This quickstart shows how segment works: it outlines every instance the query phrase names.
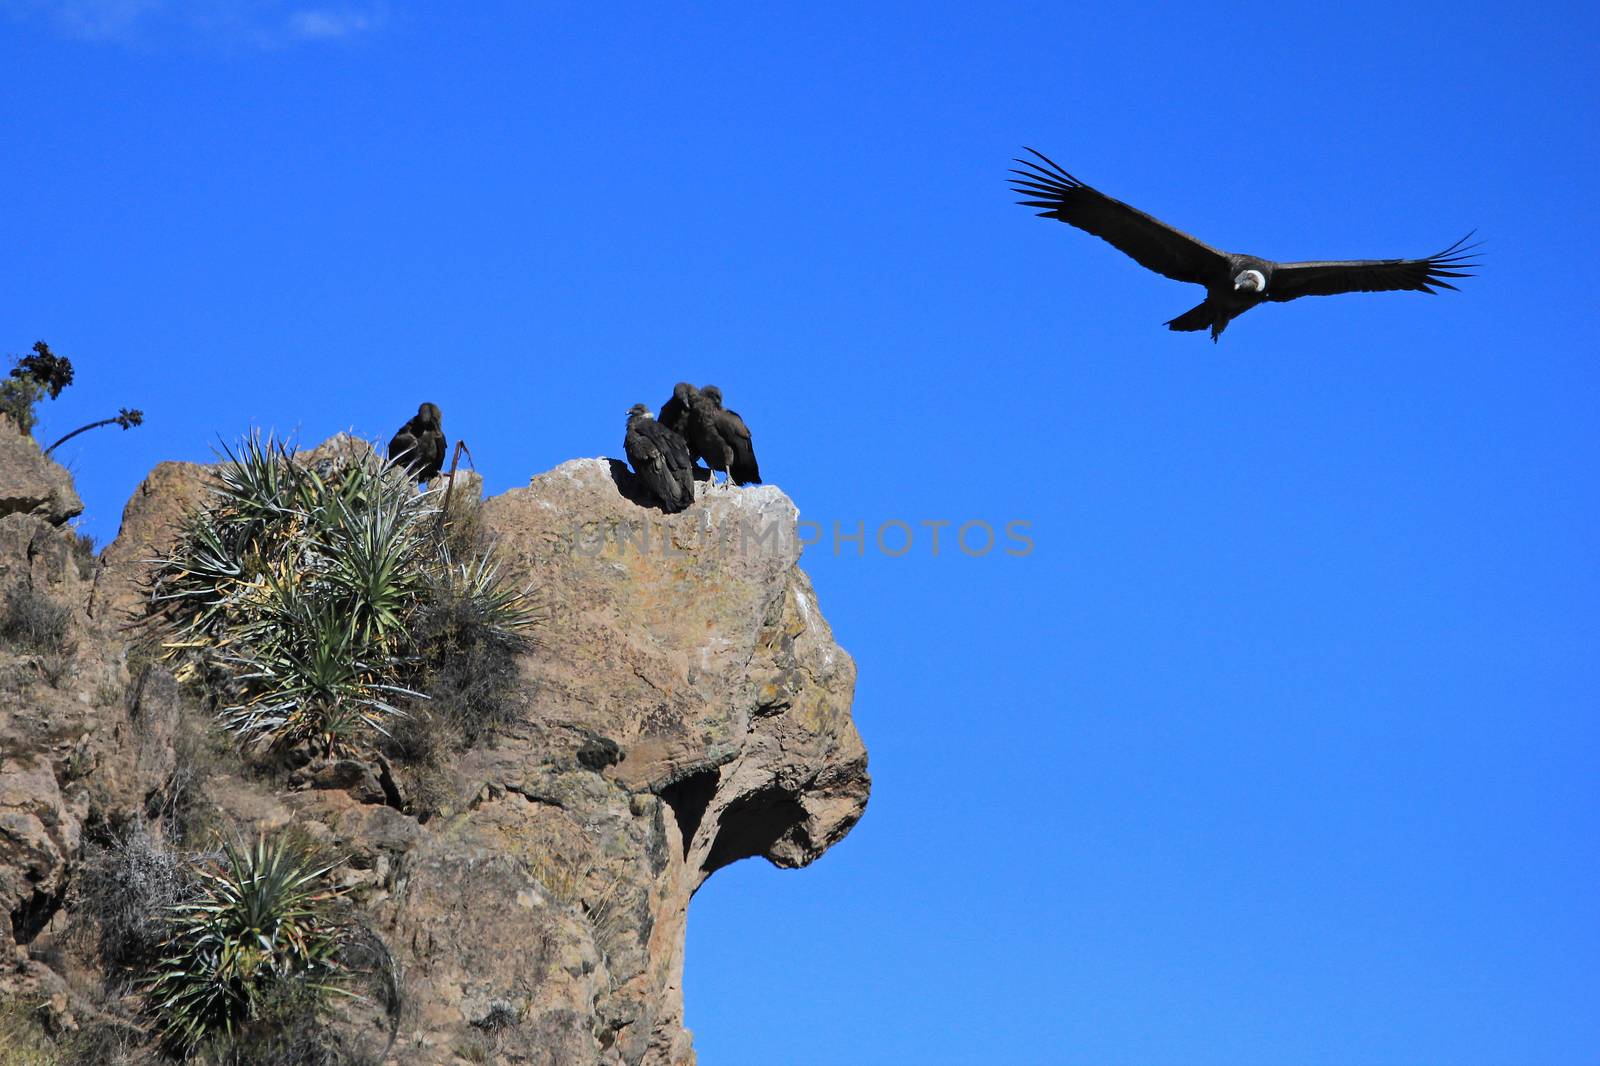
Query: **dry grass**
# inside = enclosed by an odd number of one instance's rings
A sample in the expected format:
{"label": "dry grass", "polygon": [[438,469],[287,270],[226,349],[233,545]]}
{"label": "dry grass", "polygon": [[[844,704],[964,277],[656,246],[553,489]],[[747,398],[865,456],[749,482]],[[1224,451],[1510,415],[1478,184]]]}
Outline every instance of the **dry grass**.
{"label": "dry grass", "polygon": [[0,1002],[0,1063],[4,1066],[159,1066],[165,1061],[152,1050],[147,1035],[136,1028],[105,1022],[88,1022],[75,1031],[52,1035],[45,1022],[45,1004],[17,999]]}
{"label": "dry grass", "polygon": [[60,1051],[45,1029],[39,1011],[41,1004],[31,1004],[19,999],[11,999],[0,1005],[0,1062],[10,1066],[66,1066]]}
{"label": "dry grass", "polygon": [[158,957],[161,942],[167,932],[166,917],[172,907],[191,897],[196,885],[184,857],[139,821],[122,833],[111,837],[103,844],[88,844],[75,881],[74,921],[94,940],[99,955],[115,979],[144,970]]}
{"label": "dry grass", "polygon": [[80,579],[87,580],[92,578],[98,563],[94,536],[80,532],[74,528],[69,528],[68,532],[72,535],[72,555]]}
{"label": "dry grass", "polygon": [[0,643],[33,656],[33,665],[39,675],[53,687],[58,687],[71,670],[76,654],[76,641],[70,638],[71,610],[30,585],[16,584],[7,589],[0,603]]}
{"label": "dry grass", "polygon": [[0,604],[0,640],[20,650],[44,653],[58,648],[65,642],[70,626],[70,610],[29,585],[17,584],[7,589]]}

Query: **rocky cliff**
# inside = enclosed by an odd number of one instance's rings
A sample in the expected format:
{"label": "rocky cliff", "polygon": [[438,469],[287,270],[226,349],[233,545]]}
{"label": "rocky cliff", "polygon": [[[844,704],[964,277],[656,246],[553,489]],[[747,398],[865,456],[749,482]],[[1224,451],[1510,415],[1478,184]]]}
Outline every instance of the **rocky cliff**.
{"label": "rocky cliff", "polygon": [[[111,1020],[137,1042],[138,994],[108,984],[76,937],[74,880],[89,838],[137,823],[160,833],[177,795],[210,811],[210,832],[238,837],[293,824],[340,856],[335,876],[393,958],[399,994],[387,1010],[384,1062],[693,1063],[681,994],[686,909],[698,885],[723,865],[757,855],[785,868],[807,865],[850,831],[868,802],[866,753],[850,716],[855,665],[832,637],[798,559],[795,506],[776,488],[710,489],[702,483],[697,506],[671,517],[636,503],[629,473],[615,460],[574,460],[482,504],[477,517],[514,581],[527,584],[546,616],[537,641],[515,664],[525,712],[491,739],[461,753],[424,781],[382,761],[347,760],[282,776],[254,769],[211,732],[191,693],[136,651],[130,664],[128,623],[139,615],[146,562],[167,550],[184,509],[204,496],[205,467],[162,463],[128,502],[119,537],[92,561],[63,522],[79,509],[69,481],[28,439],[0,426],[0,590],[11,596],[12,628],[0,627],[0,895],[2,995],[29,1004],[53,1038]],[[426,806],[407,792],[427,788]]]}

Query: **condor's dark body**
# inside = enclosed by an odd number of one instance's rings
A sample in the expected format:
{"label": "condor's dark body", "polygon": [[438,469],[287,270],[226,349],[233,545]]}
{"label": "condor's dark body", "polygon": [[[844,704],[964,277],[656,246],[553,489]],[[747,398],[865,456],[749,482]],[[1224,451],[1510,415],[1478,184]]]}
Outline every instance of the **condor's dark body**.
{"label": "condor's dark body", "polygon": [[1204,302],[1165,324],[1174,331],[1194,331],[1210,329],[1215,342],[1230,320],[1267,300],[1271,297],[1251,288],[1236,288],[1236,279],[1248,270],[1258,271],[1266,280],[1265,291],[1271,293],[1270,283],[1276,263],[1253,256],[1232,254],[1226,256],[1224,268],[1205,281],[1207,296]]}
{"label": "condor's dark body", "polygon": [[699,390],[687,382],[680,382],[675,385],[672,397],[663,405],[657,417],[658,423],[669,428],[685,440],[689,447],[692,460],[697,461],[702,457],[692,442],[689,426],[693,403],[699,394]]}
{"label": "condor's dark body", "polygon": [[653,418],[648,408],[637,403],[628,412],[624,444],[625,453],[647,495],[667,513],[675,513],[692,506],[695,496],[694,489],[693,462],[686,443],[676,432]]}
{"label": "condor's dark body", "polygon": [[439,408],[430,402],[419,405],[418,414],[405,423],[392,438],[388,447],[388,457],[393,462],[403,464],[418,482],[431,482],[441,471],[447,447],[447,440],[442,431],[442,416]]}
{"label": "condor's dark body", "polygon": [[1012,169],[1014,190],[1033,198],[1018,202],[1039,209],[1038,215],[1067,223],[1103,239],[1145,267],[1172,279],[1205,286],[1206,300],[1166,323],[1174,331],[1210,330],[1214,342],[1232,319],[1264,301],[1283,302],[1310,295],[1403,290],[1433,293],[1437,288],[1456,289],[1447,279],[1473,276],[1465,269],[1477,266],[1464,239],[1430,257],[1413,259],[1281,262],[1221,251],[1079,181],[1041,153],[1027,148],[1040,162],[1017,159],[1026,169]]}
{"label": "condor's dark body", "polygon": [[762,482],[750,430],[737,412],[724,408],[722,391],[716,385],[705,385],[693,397],[687,424],[689,448],[704,459],[710,470],[724,472],[735,485],[743,485]]}
{"label": "condor's dark body", "polygon": [[674,387],[673,396],[662,406],[656,420],[682,436],[686,436],[690,413],[693,403],[699,392],[694,386],[686,382],[679,382]]}

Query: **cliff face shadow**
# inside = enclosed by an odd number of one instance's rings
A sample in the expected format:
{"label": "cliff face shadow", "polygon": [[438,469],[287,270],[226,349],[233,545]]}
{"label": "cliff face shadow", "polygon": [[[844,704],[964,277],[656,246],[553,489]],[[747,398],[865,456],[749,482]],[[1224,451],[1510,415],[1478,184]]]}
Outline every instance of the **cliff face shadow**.
{"label": "cliff face shadow", "polygon": [[[660,504],[646,493],[639,479],[625,461],[612,458],[606,458],[610,474],[621,496],[639,506],[667,513]],[[711,474],[709,470],[696,466],[692,472],[697,483],[709,481]]]}
{"label": "cliff face shadow", "polygon": [[660,510],[660,506],[647,496],[639,479],[629,468],[625,461],[612,458],[607,459],[610,474],[617,487],[619,494],[631,502],[642,507]]}
{"label": "cliff face shadow", "polygon": [[808,814],[796,795],[781,788],[774,786],[739,796],[727,806],[721,815],[718,833],[702,868],[709,874],[737,860],[767,854],[784,835],[805,826],[808,820]]}

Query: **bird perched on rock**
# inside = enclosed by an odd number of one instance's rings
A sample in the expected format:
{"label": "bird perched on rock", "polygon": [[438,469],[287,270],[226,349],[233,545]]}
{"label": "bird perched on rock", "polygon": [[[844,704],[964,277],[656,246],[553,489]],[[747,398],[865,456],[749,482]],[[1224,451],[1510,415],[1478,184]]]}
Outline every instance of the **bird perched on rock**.
{"label": "bird perched on rock", "polygon": [[654,418],[645,404],[636,404],[629,410],[624,442],[625,455],[648,495],[670,514],[684,510],[694,502],[694,466],[686,443],[681,436]]}
{"label": "bird perched on rock", "polygon": [[1173,331],[1210,330],[1214,343],[1232,319],[1265,301],[1288,301],[1304,296],[1406,290],[1432,294],[1436,288],[1455,289],[1446,279],[1473,276],[1466,270],[1477,265],[1464,238],[1435,255],[1418,259],[1278,262],[1217,249],[1079,181],[1041,153],[1028,149],[1040,162],[1017,159],[1027,170],[1012,169],[1014,190],[1032,198],[1018,203],[1040,209],[1038,215],[1066,222],[1108,242],[1146,268],[1173,279],[1205,286],[1208,295],[1202,303],[1165,324]]}
{"label": "bird perched on rock", "polygon": [[415,416],[403,425],[390,441],[388,451],[389,461],[404,465],[418,482],[429,482],[440,473],[446,452],[447,442],[442,430],[440,409],[433,403],[422,403]]}
{"label": "bird perched on rock", "polygon": [[757,483],[761,480],[750,431],[738,413],[724,408],[721,389],[713,385],[706,385],[699,390],[691,405],[688,423],[690,447],[701,456],[712,471],[724,471],[733,483],[740,485]]}
{"label": "bird perched on rock", "polygon": [[694,399],[698,394],[698,390],[688,382],[680,382],[675,385],[672,397],[662,406],[656,420],[687,439],[689,417]]}

